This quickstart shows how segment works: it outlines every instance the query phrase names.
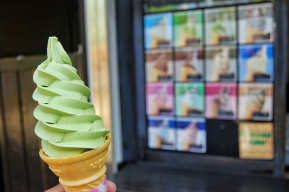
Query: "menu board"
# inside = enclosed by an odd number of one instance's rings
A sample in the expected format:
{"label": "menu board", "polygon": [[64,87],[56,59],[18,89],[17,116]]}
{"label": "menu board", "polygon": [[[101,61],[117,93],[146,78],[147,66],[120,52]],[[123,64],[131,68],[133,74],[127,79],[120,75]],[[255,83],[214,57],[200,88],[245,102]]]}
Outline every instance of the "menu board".
{"label": "menu board", "polygon": [[[273,117],[274,91],[274,36],[272,3],[250,3],[243,1],[219,1],[205,1],[199,3],[202,7],[192,7],[188,10],[167,11],[162,13],[148,14],[144,16],[144,49],[145,61],[147,130],[148,138],[147,145],[150,149],[173,150],[179,152],[202,153],[252,159],[273,159],[273,137],[274,121]],[[221,7],[224,3],[228,6]],[[207,3],[211,3],[212,7]]]}

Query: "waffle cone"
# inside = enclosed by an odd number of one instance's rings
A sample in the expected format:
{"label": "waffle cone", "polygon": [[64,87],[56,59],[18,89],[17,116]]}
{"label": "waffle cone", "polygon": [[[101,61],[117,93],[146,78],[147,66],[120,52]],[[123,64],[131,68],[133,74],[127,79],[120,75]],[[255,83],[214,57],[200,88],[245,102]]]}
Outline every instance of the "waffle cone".
{"label": "waffle cone", "polygon": [[256,112],[261,111],[262,107],[254,106],[253,104],[247,103],[246,102],[245,112],[241,118],[242,119],[249,120],[253,118],[253,113]]}
{"label": "waffle cone", "polygon": [[190,149],[190,141],[189,143],[188,139],[183,138],[182,141],[183,139],[182,143],[182,147],[181,150],[184,151],[189,151]]}
{"label": "waffle cone", "polygon": [[256,42],[254,40],[254,35],[262,35],[264,34],[263,31],[255,29],[247,25],[246,28],[246,35],[244,44],[245,43],[252,43]]}
{"label": "waffle cone", "polygon": [[167,73],[158,69],[154,67],[152,67],[151,74],[151,80],[149,81],[154,82],[158,82],[159,80],[159,76],[163,76],[168,74]]}
{"label": "waffle cone", "polygon": [[196,71],[193,69],[189,67],[183,66],[180,68],[180,72],[181,74],[180,81],[185,82],[189,81],[188,80],[188,75],[192,75],[196,74]]}
{"label": "waffle cone", "polygon": [[50,169],[59,177],[59,182],[63,185],[67,192],[74,192],[87,191],[91,190],[95,188],[104,182],[106,177],[105,175],[106,169],[105,163],[107,158],[108,153],[108,149],[112,136],[108,135],[104,144],[100,147],[96,149],[85,152],[81,154],[69,157],[58,158],[48,157],[41,148],[40,153],[40,158],[48,164]]}
{"label": "waffle cone", "polygon": [[209,111],[210,115],[208,116],[211,118],[217,118],[218,117],[219,105],[217,103],[213,101],[211,105],[211,111]]}
{"label": "waffle cone", "polygon": [[190,110],[194,110],[195,109],[187,104],[183,103],[181,105],[181,114],[179,115],[183,116],[187,116],[186,117],[190,115],[189,112]]}
{"label": "waffle cone", "polygon": [[217,32],[213,31],[211,31],[211,40],[210,44],[212,45],[216,45],[220,44],[220,38],[223,37],[224,37],[224,36]]}

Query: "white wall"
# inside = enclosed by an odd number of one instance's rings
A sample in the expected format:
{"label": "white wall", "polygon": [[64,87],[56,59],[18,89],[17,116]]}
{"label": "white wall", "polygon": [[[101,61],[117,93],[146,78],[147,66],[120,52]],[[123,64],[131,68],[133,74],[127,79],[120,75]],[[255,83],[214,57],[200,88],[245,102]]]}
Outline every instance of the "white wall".
{"label": "white wall", "polygon": [[117,172],[117,166],[122,160],[122,146],[121,121],[119,91],[119,82],[118,73],[116,28],[115,7],[115,0],[85,0],[85,16],[86,36],[88,71],[89,86],[92,92],[91,100],[95,107],[96,113],[103,117],[104,127],[111,129],[112,139],[112,144],[109,150],[109,154],[107,162],[108,171],[107,172],[108,177]]}

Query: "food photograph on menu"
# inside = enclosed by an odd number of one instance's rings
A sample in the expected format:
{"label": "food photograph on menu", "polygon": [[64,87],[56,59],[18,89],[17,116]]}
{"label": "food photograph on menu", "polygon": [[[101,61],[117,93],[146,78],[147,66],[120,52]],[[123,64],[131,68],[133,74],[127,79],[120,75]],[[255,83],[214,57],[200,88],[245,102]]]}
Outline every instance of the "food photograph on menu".
{"label": "food photograph on menu", "polygon": [[147,50],[146,53],[146,60],[145,64],[146,68],[146,81],[149,82],[163,82],[172,81],[173,79],[173,65],[172,54],[171,50]]}
{"label": "food photograph on menu", "polygon": [[206,44],[209,45],[216,45],[227,44],[231,44],[236,42],[236,11],[235,7],[225,7],[223,8],[205,9],[205,28],[206,34],[205,32]]}
{"label": "food photograph on menu", "polygon": [[237,84],[233,83],[207,83],[205,88],[206,92],[206,110],[205,115],[207,118],[218,119],[236,119],[237,103]]}
{"label": "food photograph on menu", "polygon": [[155,14],[145,15],[144,20],[144,31],[145,47],[146,49],[167,48],[171,47],[173,42],[172,41],[172,33],[173,29],[172,28],[173,22],[172,13],[158,13],[160,14]]}
{"label": "food photograph on menu", "polygon": [[184,151],[200,153],[205,153],[207,149],[206,144],[206,123],[204,119],[188,118],[177,118],[176,124],[177,134],[177,142],[176,147],[178,151]]}
{"label": "food photograph on menu", "polygon": [[204,93],[204,84],[202,83],[176,83],[175,86],[175,115],[178,116],[186,117],[190,116],[199,117],[203,117],[204,115],[205,98]]}
{"label": "food photograph on menu", "polygon": [[235,46],[213,46],[209,47],[206,47],[206,81],[213,82],[227,81],[228,82],[235,82],[237,79],[237,51]]}
{"label": "food photograph on menu", "polygon": [[152,116],[148,117],[148,147],[154,149],[176,150],[176,135],[175,122],[174,118],[166,117],[155,116]]}
{"label": "food photograph on menu", "polygon": [[274,62],[273,45],[271,44],[258,44],[254,45],[243,45],[239,46],[239,81],[244,82],[272,82],[274,79],[273,75],[274,73]]}
{"label": "food photograph on menu", "polygon": [[195,11],[187,11],[177,12],[173,14],[174,32],[174,46],[177,47],[183,47],[197,45],[201,45],[203,42],[203,15],[201,10],[197,10]]}
{"label": "food photograph on menu", "polygon": [[171,83],[150,83],[146,84],[146,105],[147,115],[167,115],[169,116],[174,115],[174,91],[173,84]]}
{"label": "food photograph on menu", "polygon": [[273,159],[274,155],[274,148],[273,141],[274,143],[273,134],[273,124],[271,123],[265,123],[245,122],[241,122],[239,126],[239,154],[240,158],[245,159]]}
{"label": "food photograph on menu", "polygon": [[175,79],[178,83],[179,82],[203,81],[203,70],[204,66],[203,55],[203,51],[202,47],[188,47],[184,48],[181,48],[175,49],[174,59],[175,73]]}
{"label": "food photograph on menu", "polygon": [[270,83],[243,83],[239,84],[239,94],[238,107],[239,111],[238,113],[239,119],[244,120],[261,120],[268,121],[272,120],[273,116],[273,85]]}
{"label": "food photograph on menu", "polygon": [[242,44],[262,43],[267,42],[272,42],[273,40],[273,22],[272,11],[273,11],[271,3],[263,3],[265,4],[248,5],[244,6],[240,6],[238,7],[238,11],[239,23],[238,21],[239,29],[239,43]]}

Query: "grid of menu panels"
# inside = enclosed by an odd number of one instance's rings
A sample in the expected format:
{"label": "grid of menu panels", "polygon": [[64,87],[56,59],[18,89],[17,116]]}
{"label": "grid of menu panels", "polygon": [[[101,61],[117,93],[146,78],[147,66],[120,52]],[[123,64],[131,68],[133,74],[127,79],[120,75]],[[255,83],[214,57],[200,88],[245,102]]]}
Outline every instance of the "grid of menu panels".
{"label": "grid of menu panels", "polygon": [[[240,158],[259,159],[273,159],[273,116],[274,50],[273,7],[272,3],[257,3],[259,4],[238,5],[222,7],[196,9],[148,14],[144,16],[144,30],[146,93],[146,104],[148,143],[148,147],[152,149],[183,151],[197,153],[208,153],[207,145],[211,143],[210,138],[215,138],[217,134],[209,133],[210,130],[214,131],[214,122],[234,124],[237,128],[238,135],[236,139],[238,149],[237,154]],[[226,139],[232,139],[229,135]]]}

